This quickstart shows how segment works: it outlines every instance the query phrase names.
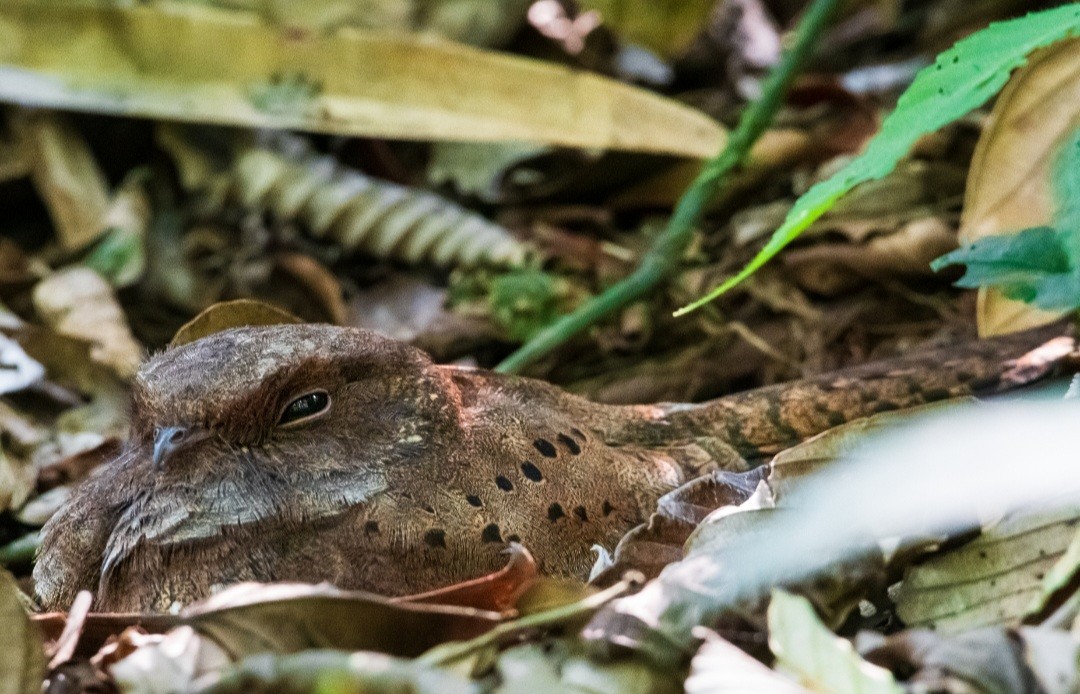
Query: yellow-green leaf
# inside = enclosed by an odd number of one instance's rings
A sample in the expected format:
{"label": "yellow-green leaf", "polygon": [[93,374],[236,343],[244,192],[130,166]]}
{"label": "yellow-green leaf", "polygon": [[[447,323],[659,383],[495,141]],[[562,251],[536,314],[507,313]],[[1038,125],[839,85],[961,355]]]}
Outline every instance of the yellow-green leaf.
{"label": "yellow-green leaf", "polygon": [[713,0],[581,0],[582,8],[598,11],[604,23],[624,39],[643,45],[662,54],[673,54],[686,47],[702,30],[716,4]]}
{"label": "yellow-green leaf", "polygon": [[45,670],[45,664],[42,635],[38,627],[31,622],[19,597],[19,589],[13,576],[5,570],[0,569],[0,622],[3,626],[0,637],[0,694],[36,694],[40,692]]}
{"label": "yellow-green leaf", "polygon": [[329,35],[272,26],[253,14],[166,2],[135,6],[64,4],[26,0],[0,0],[0,99],[47,107],[210,123],[279,128],[397,139],[471,141],[537,141],[561,145],[662,153],[701,158],[712,156],[724,141],[724,130],[708,116],[673,100],[590,73],[423,36],[369,32],[345,28]]}

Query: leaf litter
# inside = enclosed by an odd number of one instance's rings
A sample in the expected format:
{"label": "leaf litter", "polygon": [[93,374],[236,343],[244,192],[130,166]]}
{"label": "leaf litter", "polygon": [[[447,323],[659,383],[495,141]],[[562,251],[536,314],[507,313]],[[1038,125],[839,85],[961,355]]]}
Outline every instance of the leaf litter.
{"label": "leaf litter", "polygon": [[[366,11],[332,0],[201,7],[62,7],[52,16],[21,2],[0,3],[0,34],[42,37],[80,15],[85,62],[57,45],[38,57],[17,49],[0,59],[6,130],[0,134],[0,196],[12,211],[0,246],[0,559],[26,577],[40,528],[78,482],[114,457],[126,433],[131,375],[147,353],[233,325],[312,319],[367,327],[425,347],[442,361],[491,366],[544,325],[633,270],[698,160],[712,154],[782,42],[777,27],[792,27],[793,9],[777,2],[688,3],[670,26],[623,3],[509,3],[497,13],[474,2],[376,2]],[[1069,492],[1070,410],[1016,408],[921,413],[909,433],[888,434],[907,418],[888,414],[831,431],[744,473],[718,473],[690,482],[661,499],[655,514],[612,547],[600,547],[592,584],[541,577],[526,547],[490,576],[404,600],[298,585],[240,585],[169,615],[99,614],[80,603],[68,613],[26,615],[32,586],[4,575],[3,687],[37,692],[47,665],[55,691],[309,691],[321,688],[477,692],[529,689],[613,692],[719,691],[749,687],[786,692],[936,688],[949,691],[1069,691],[1076,686],[1076,509],[1039,505]],[[1070,70],[1073,42],[1035,54],[994,106],[924,138],[884,178],[857,190],[817,221],[783,260],[720,301],[678,322],[668,315],[749,262],[803,193],[851,163],[922,61],[942,47],[934,31],[970,32],[1011,11],[980,6],[963,19],[936,5],[938,24],[913,33],[913,17],[881,3],[845,11],[746,165],[711,207],[673,282],[532,367],[529,373],[606,401],[694,400],[904,352],[917,344],[948,344],[1002,319],[929,272],[928,263],[1002,210],[1024,211],[992,193],[1019,175],[1035,199],[1051,190],[1038,167],[1073,122],[1066,91],[1037,84]],[[173,80],[194,55],[183,22],[257,50],[218,82]],[[441,82],[391,71],[364,84],[327,78],[351,55],[403,55],[440,68]],[[276,71],[265,57],[282,33],[326,52],[302,70]],[[1071,347],[1058,344],[1017,366],[1020,382],[1069,362]],[[1022,99],[1049,127],[1030,134],[1009,130]],[[127,62],[164,34],[175,38],[135,75]],[[105,18],[129,19],[130,45],[101,37]],[[591,73],[650,76],[664,95]],[[883,66],[895,67],[893,87],[857,81]],[[525,74],[535,76],[536,100],[512,96]],[[60,107],[109,113],[113,118],[49,110]],[[182,127],[152,122],[163,116],[196,123]],[[469,90],[447,76],[474,74]],[[874,453],[876,435],[896,436]]]}

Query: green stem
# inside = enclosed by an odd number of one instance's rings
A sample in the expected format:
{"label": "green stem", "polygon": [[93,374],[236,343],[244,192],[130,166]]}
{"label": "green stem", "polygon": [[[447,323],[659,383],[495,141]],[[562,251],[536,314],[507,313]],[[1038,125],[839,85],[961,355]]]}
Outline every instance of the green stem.
{"label": "green stem", "polygon": [[796,31],[794,44],[782,57],[763,85],[762,97],[747,107],[721,152],[708,162],[680,199],[665,230],[656,240],[634,272],[575,310],[550,324],[496,367],[499,372],[515,373],[605,317],[646,295],[676,269],[708,202],[713,199],[727,175],[744,161],[751,147],[771,122],[788,87],[812,50],[838,0],[814,0],[804,15]]}

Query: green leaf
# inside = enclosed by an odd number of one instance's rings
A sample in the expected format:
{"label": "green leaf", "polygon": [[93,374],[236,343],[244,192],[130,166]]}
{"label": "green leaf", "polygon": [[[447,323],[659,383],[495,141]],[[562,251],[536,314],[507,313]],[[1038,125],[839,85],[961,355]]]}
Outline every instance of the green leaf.
{"label": "green leaf", "polygon": [[1080,131],[1076,131],[1066,141],[1058,155],[1054,170],[1054,184],[1057,207],[1053,227],[1034,227],[1014,234],[985,237],[937,259],[930,264],[935,271],[945,266],[956,264],[966,265],[966,273],[956,284],[963,287],[997,286],[1010,299],[1025,301],[1044,309],[1073,309],[1080,305]]}
{"label": "green leaf", "polygon": [[1015,235],[986,237],[942,256],[932,261],[931,268],[936,271],[951,265],[962,264],[967,266],[967,272],[956,284],[962,287],[976,287],[988,284],[1008,283],[1031,280],[1042,274],[1064,273],[1070,270],[1069,258],[1062,245],[1058,232],[1052,227],[1035,227],[1021,232]]}
{"label": "green leaf", "polygon": [[774,590],[768,612],[769,638],[770,647],[777,657],[778,669],[796,676],[804,686],[814,691],[836,694],[899,694],[903,691],[888,670],[866,662],[855,652],[850,642],[835,636],[819,619],[809,601],[781,590]]}
{"label": "green leaf", "polygon": [[856,185],[882,177],[891,171],[919,137],[938,129],[982,105],[1002,88],[1013,70],[1023,65],[1030,52],[1080,32],[1080,2],[994,24],[964,39],[938,56],[934,64],[921,71],[865,151],[830,178],[815,185],[797,201],[764,248],[736,275],[678,312],[682,314],[708,303],[748,277],[790,243]]}

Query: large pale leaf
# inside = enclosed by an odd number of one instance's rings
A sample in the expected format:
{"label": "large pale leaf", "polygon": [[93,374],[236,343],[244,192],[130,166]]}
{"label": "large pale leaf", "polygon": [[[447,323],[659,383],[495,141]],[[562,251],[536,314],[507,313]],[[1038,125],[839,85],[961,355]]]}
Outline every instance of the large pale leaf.
{"label": "large pale leaf", "polygon": [[48,107],[214,123],[282,128],[399,139],[474,141],[539,141],[562,145],[656,152],[703,158],[714,155],[724,140],[723,129],[702,113],[661,96],[586,72],[420,36],[367,32],[345,28],[329,35],[272,26],[255,15],[166,2],[133,6],[66,4],[28,0],[0,0],[0,99]]}
{"label": "large pale leaf", "polygon": [[[1033,56],[1026,67],[1012,78],[996,103],[975,151],[968,180],[959,239],[968,244],[991,235],[1007,234],[1050,223],[1055,211],[1051,175],[1055,153],[1065,137],[1080,125],[1080,111],[1076,108],[1080,95],[1080,39],[1073,39],[1053,46]],[[981,289],[977,314],[980,333],[984,335],[1001,334],[1047,323],[1061,315],[1038,309],[1026,303],[1008,299],[997,289]]]}

